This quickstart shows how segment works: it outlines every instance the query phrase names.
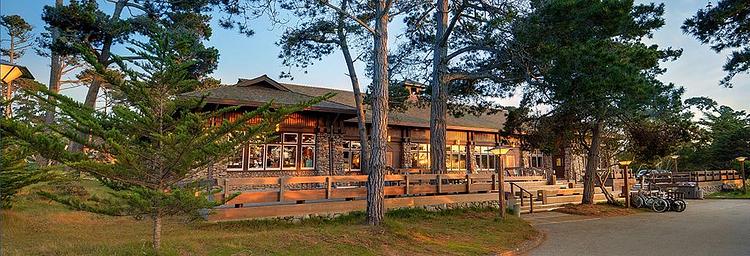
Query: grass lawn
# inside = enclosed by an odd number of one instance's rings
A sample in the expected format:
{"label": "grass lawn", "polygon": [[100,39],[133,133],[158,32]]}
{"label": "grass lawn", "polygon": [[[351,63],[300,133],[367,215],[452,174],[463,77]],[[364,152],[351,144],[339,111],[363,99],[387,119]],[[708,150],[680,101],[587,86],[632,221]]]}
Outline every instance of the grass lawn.
{"label": "grass lawn", "polygon": [[[513,217],[502,223],[496,220],[497,212],[490,209],[472,209],[468,210],[453,210],[435,213],[421,210],[402,210],[389,212],[386,223],[383,227],[374,228],[363,225],[365,214],[357,213],[330,220],[311,219],[295,224],[277,221],[250,221],[219,223],[187,223],[174,219],[166,222],[163,235],[163,255],[486,255],[513,249],[529,239],[536,238],[540,234],[523,220]],[[127,217],[111,217],[69,210],[58,204],[30,196],[20,198],[12,210],[1,210],[2,234],[2,255],[151,255],[150,244],[150,223]]]}
{"label": "grass lawn", "polygon": [[748,193],[745,193],[740,189],[736,190],[730,191],[721,191],[713,193],[707,196],[707,198],[712,199],[750,199],[750,190],[748,190]]}

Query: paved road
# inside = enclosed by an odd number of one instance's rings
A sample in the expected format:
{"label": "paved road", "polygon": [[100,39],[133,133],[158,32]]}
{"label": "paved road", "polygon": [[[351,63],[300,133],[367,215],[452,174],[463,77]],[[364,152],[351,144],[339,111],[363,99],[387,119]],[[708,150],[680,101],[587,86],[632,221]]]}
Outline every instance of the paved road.
{"label": "paved road", "polygon": [[604,218],[595,218],[565,215],[558,213],[545,213],[526,215],[526,219],[533,225],[547,234],[547,240],[528,255],[695,255],[719,256],[724,255],[750,255],[750,200],[690,200],[686,211],[682,213],[643,213],[627,216]]}

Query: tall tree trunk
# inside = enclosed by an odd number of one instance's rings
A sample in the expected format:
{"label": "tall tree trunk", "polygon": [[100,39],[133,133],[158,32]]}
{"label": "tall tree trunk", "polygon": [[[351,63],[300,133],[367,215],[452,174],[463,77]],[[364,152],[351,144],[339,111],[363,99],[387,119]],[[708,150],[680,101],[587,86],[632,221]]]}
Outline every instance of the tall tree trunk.
{"label": "tall tree trunk", "polygon": [[[48,86],[50,91],[55,93],[59,93],[61,84],[60,84],[62,73],[62,66],[61,57],[56,51],[52,50],[51,53],[51,61],[50,78]],[[45,116],[45,123],[50,124],[54,122],[54,114],[55,110],[54,107],[52,109],[48,109]],[[59,30],[53,27],[51,28],[52,36],[52,42],[54,42],[58,39],[59,35]],[[63,0],[56,0],[56,7],[62,7],[63,3]],[[54,101],[53,97],[49,95],[48,100],[50,101]]]}
{"label": "tall tree trunk", "polygon": [[594,195],[595,179],[600,160],[601,134],[603,125],[601,120],[597,120],[594,125],[592,131],[591,143],[587,157],[587,161],[585,171],[583,183],[584,183],[584,188],[582,200],[582,204],[594,204]]}
{"label": "tall tree trunk", "polygon": [[[5,111],[4,116],[9,119],[12,117],[12,103],[11,99],[12,99],[14,90],[13,81],[8,82],[6,85],[5,97],[7,105],[5,107]],[[11,65],[15,64],[15,39],[13,35],[10,35],[10,40],[9,38],[10,46],[8,49],[9,62]]]}
{"label": "tall tree trunk", "polygon": [[[101,86],[102,80],[97,78],[94,78],[88,89],[87,94],[84,101],[84,105],[95,109],[98,95]],[[113,42],[113,37],[108,37],[103,42],[100,54],[97,60],[104,68],[107,68],[109,64],[111,49]],[[120,16],[123,9],[128,1],[129,0],[120,0],[115,4],[115,8],[112,15],[111,20],[114,21],[118,20]],[[71,151],[76,152],[82,150],[82,145],[72,142],[70,148]],[[80,134],[83,136],[88,136],[85,134]]]}
{"label": "tall tree trunk", "polygon": [[380,225],[383,221],[385,212],[384,199],[384,184],[387,138],[388,116],[388,87],[389,83],[388,62],[388,26],[389,18],[387,0],[379,0],[376,7],[374,43],[373,48],[375,53],[373,59],[373,86],[372,93],[373,97],[372,106],[372,146],[367,186],[367,213],[366,222],[370,225]]}
{"label": "tall tree trunk", "polygon": [[[343,15],[339,15],[337,31],[337,35],[340,47],[344,56],[354,95],[357,114],[357,122],[359,131],[359,135],[361,147],[360,152],[360,168],[364,173],[368,173],[370,151],[366,127],[366,120],[365,111],[363,103],[363,97],[361,91],[356,69],[354,65],[353,60],[348,44],[345,28],[346,23],[345,22],[346,17]],[[342,1],[342,10],[346,10],[347,4],[348,1]]]}
{"label": "tall tree trunk", "polygon": [[161,247],[161,240],[162,222],[162,218],[164,218],[160,215],[160,211],[157,210],[157,211],[152,217],[153,224],[152,225],[153,230],[152,231],[152,241],[153,249],[156,251],[157,255]]}
{"label": "tall tree trunk", "polygon": [[[84,103],[84,105],[94,108],[96,103],[96,101],[101,85],[101,79],[94,79],[88,90]],[[104,68],[108,68],[111,52],[111,48],[113,44],[113,37],[107,37],[103,42],[100,54],[98,58],[98,62],[104,66]],[[129,0],[119,0],[116,4],[110,21],[115,21],[120,19],[121,14],[128,1]]]}
{"label": "tall tree trunk", "polygon": [[430,159],[432,173],[440,174],[446,172],[446,141],[447,125],[446,121],[447,111],[447,99],[445,75],[447,71],[447,44],[442,40],[445,35],[448,24],[448,0],[438,0],[435,16],[436,22],[436,34],[433,49],[433,74],[431,88],[432,92],[431,97],[430,139]]}

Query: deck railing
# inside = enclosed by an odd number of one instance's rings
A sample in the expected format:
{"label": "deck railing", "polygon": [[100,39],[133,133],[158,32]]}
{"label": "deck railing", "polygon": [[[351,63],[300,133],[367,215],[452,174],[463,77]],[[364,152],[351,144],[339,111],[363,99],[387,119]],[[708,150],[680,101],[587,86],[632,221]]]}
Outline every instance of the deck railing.
{"label": "deck railing", "polygon": [[517,187],[520,194],[519,196],[520,200],[520,206],[523,207],[524,205],[524,199],[525,195],[528,195],[529,203],[529,212],[533,214],[534,200],[534,194],[525,189],[521,186],[514,182],[509,182],[510,186],[510,193],[511,197],[515,197],[515,191],[514,187]]}
{"label": "deck railing", "polygon": [[[327,200],[337,199],[342,200],[352,200],[366,197],[366,189],[364,185],[368,178],[367,175],[351,175],[347,176],[323,176],[289,177],[228,178],[219,183],[224,189],[224,199],[237,192],[241,193],[227,202],[229,206],[241,207],[245,204],[258,204],[280,202],[294,202],[301,203],[306,201]],[[421,195],[470,193],[486,193],[498,190],[498,184],[496,174],[405,174],[403,175],[385,175],[385,181],[386,185],[384,191],[386,197],[395,197]],[[542,176],[515,176],[506,178],[505,188],[509,187],[508,182],[522,182],[541,185],[546,184],[546,178]]]}
{"label": "deck railing", "polygon": [[674,178],[676,182],[687,181],[697,182],[706,181],[715,181],[732,180],[741,179],[741,175],[735,170],[713,170],[711,171],[701,171],[681,172],[677,172],[673,174]]}

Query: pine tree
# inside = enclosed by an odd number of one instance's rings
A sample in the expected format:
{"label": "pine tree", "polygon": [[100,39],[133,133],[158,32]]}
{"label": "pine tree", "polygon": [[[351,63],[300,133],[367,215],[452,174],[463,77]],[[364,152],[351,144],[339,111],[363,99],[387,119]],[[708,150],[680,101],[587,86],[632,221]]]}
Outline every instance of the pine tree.
{"label": "pine tree", "polygon": [[[63,124],[45,127],[49,132],[17,123],[3,123],[3,130],[29,144],[45,157],[59,162],[70,168],[94,176],[114,191],[109,196],[96,196],[86,199],[47,194],[50,198],[76,209],[111,215],[124,215],[151,219],[153,229],[153,248],[158,251],[161,246],[162,219],[169,216],[196,216],[199,209],[209,209],[223,202],[211,202],[201,194],[200,182],[193,179],[196,171],[231,154],[240,144],[266,137],[286,115],[316,103],[319,99],[292,106],[271,109],[272,103],[242,114],[234,120],[221,120],[225,113],[239,110],[239,107],[228,107],[213,111],[205,110],[203,98],[185,97],[181,95],[199,88],[204,85],[191,74],[199,63],[189,49],[194,39],[191,35],[162,28],[160,32],[151,34],[150,40],[145,43],[133,42],[138,47],[130,50],[141,60],[127,62],[116,56],[118,70],[105,68],[92,53],[81,49],[85,60],[115,89],[119,101],[107,112],[99,111],[65,96],[50,92],[41,86],[38,92],[29,92],[35,97],[57,108]],[[84,152],[71,152],[64,150],[63,137],[84,145]],[[252,124],[250,120],[259,116],[262,121]],[[43,138],[56,143],[44,143],[38,138]],[[82,132],[91,136],[81,136]]]}
{"label": "pine tree", "polygon": [[11,208],[16,194],[23,188],[36,183],[51,181],[63,177],[62,173],[58,171],[56,167],[45,167],[38,164],[33,157],[33,150],[25,143],[13,138],[9,138],[5,131],[6,123],[15,122],[10,119],[0,119],[1,133],[0,138],[0,194],[1,208],[6,209]]}
{"label": "pine tree", "polygon": [[705,9],[701,9],[692,17],[686,20],[682,27],[683,31],[696,37],[701,43],[710,45],[713,50],[717,52],[721,52],[725,50],[732,50],[731,54],[728,58],[723,68],[728,74],[721,80],[720,84],[727,87],[732,87],[731,79],[738,74],[744,73],[746,74],[750,73],[750,1],[742,0],[719,0],[714,7],[709,3]]}
{"label": "pine tree", "polygon": [[[8,41],[8,48],[0,48],[0,52],[2,56],[6,57],[9,63],[13,64],[24,55],[26,49],[32,46],[32,36],[31,32],[33,27],[21,17],[18,15],[11,15],[7,16],[0,16],[0,26],[4,27],[7,31],[7,35],[3,36],[3,41]],[[3,84],[3,95],[4,114],[6,118],[10,118],[13,110],[13,103],[12,99],[16,90],[13,81],[8,85]]]}
{"label": "pine tree", "polygon": [[[542,107],[549,110],[542,116],[554,118],[553,123],[563,129],[552,129],[566,133],[567,142],[581,147],[586,154],[583,203],[593,204],[594,178],[600,163],[603,145],[612,133],[619,133],[636,124],[633,120],[665,120],[669,118],[684,118],[681,97],[684,90],[672,84],[664,84],[656,78],[667,70],[660,67],[660,62],[674,60],[682,53],[678,50],[661,49],[656,45],[646,45],[643,41],[664,24],[662,16],[664,11],[663,4],[634,5],[632,1],[598,1],[586,0],[564,1],[532,1],[532,12],[514,25],[514,36],[517,44],[523,46],[529,78],[522,107]],[[630,135],[643,131],[633,130]]]}

